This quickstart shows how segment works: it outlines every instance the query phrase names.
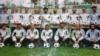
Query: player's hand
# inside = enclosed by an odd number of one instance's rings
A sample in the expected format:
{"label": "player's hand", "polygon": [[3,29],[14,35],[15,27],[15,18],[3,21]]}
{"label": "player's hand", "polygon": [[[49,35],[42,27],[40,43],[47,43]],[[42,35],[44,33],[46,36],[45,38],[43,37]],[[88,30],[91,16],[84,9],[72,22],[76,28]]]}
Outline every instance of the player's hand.
{"label": "player's hand", "polygon": [[31,36],[30,41],[33,41],[34,39],[34,37],[32,37]]}

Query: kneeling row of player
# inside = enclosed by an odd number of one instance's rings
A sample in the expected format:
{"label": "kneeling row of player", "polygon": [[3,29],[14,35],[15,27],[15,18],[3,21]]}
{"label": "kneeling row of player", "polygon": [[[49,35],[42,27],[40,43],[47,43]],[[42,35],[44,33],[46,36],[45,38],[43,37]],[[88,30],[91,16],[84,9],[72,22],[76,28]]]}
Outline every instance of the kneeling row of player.
{"label": "kneeling row of player", "polygon": [[[29,42],[28,44],[29,48],[33,48],[34,46],[35,41],[39,39],[39,32],[36,28],[35,30],[34,24],[32,24],[30,25],[30,29],[26,30],[28,31],[26,33],[25,31],[21,25],[22,24],[17,24],[17,25],[16,29],[12,32],[12,35],[10,29],[5,26],[7,25],[3,25],[1,29],[0,30],[0,42],[1,40],[0,47],[2,47],[6,45],[4,44],[7,39],[10,38],[11,35],[12,38],[13,43],[14,41],[15,47],[21,47],[21,45],[23,41],[25,38],[26,36],[26,38]],[[90,28],[86,33],[86,35],[83,29],[82,30],[79,24],[77,24],[76,23],[75,28],[72,33],[72,37],[73,47],[75,48],[79,48],[81,44],[84,45],[93,45],[93,48],[98,49],[99,49],[99,47],[100,41],[99,43],[100,39],[100,31],[97,29],[96,29],[94,24],[92,24],[91,23]],[[69,39],[71,35],[65,27],[63,23],[62,24],[61,22],[60,27],[56,32],[54,36],[54,42],[53,46],[56,47],[58,47],[62,44],[60,43],[67,44],[69,43]],[[41,38],[43,41],[43,46],[46,47],[50,47],[52,42],[51,39],[53,39],[53,33],[52,28],[51,30],[48,24],[47,26],[46,24],[45,29],[42,30],[41,34]]]}

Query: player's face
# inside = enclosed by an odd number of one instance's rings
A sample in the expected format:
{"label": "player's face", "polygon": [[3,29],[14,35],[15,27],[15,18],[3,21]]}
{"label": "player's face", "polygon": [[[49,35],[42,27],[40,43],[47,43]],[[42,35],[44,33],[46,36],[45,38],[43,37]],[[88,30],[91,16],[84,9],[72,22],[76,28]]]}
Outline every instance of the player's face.
{"label": "player's face", "polygon": [[30,26],[30,30],[31,28],[33,30],[35,26],[33,25],[35,24],[31,24]]}
{"label": "player's face", "polygon": [[95,29],[95,25],[92,25],[90,26],[93,31]]}
{"label": "player's face", "polygon": [[39,14],[39,10],[37,9],[35,10],[34,11],[35,14]]}
{"label": "player's face", "polygon": [[25,8],[25,13],[28,13],[29,9],[30,8]]}
{"label": "player's face", "polygon": [[6,8],[4,8],[3,11],[5,13],[7,13],[8,9]]}
{"label": "player's face", "polygon": [[75,25],[75,29],[78,30],[80,29],[80,25],[76,24],[78,25]]}
{"label": "player's face", "polygon": [[55,10],[54,8],[53,13],[56,14],[57,12],[56,8]]}
{"label": "player's face", "polygon": [[96,12],[97,8],[92,8],[92,11],[95,12]]}
{"label": "player's face", "polygon": [[47,9],[44,9],[44,12],[45,14],[49,12],[48,11]]}
{"label": "player's face", "polygon": [[77,10],[75,9],[72,10],[73,14],[76,14]]}
{"label": "player's face", "polygon": [[6,29],[6,25],[3,25],[2,28],[4,31]]}
{"label": "player's face", "polygon": [[17,24],[17,29],[21,29],[22,25],[21,27],[21,24]]}
{"label": "player's face", "polygon": [[47,24],[45,27],[45,30],[49,30],[49,26]]}
{"label": "player's face", "polygon": [[16,7],[14,10],[15,13],[18,13],[19,11],[18,7],[17,9]]}
{"label": "player's face", "polygon": [[86,9],[84,8],[82,8],[82,12],[85,13],[86,13]]}
{"label": "player's face", "polygon": [[60,24],[60,28],[64,28],[64,24]]}
{"label": "player's face", "polygon": [[62,12],[65,13],[66,11],[66,9],[62,9]]}

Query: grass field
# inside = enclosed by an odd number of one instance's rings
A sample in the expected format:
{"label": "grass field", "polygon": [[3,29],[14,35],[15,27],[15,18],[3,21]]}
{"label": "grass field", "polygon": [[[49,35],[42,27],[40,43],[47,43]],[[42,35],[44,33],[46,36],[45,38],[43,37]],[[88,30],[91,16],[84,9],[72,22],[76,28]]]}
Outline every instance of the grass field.
{"label": "grass field", "polygon": [[100,50],[95,50],[91,47],[82,48],[76,49],[71,48],[73,47],[63,47],[55,48],[51,47],[53,48],[48,48],[36,47],[32,49],[30,49],[26,47],[17,48],[9,46],[2,48],[0,48],[0,56],[100,56]]}

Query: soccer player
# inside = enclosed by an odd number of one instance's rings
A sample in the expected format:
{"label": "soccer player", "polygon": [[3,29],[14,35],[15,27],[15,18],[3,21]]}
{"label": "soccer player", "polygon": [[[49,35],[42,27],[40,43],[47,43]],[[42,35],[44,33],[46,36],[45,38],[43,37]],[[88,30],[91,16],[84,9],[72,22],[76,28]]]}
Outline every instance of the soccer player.
{"label": "soccer player", "polygon": [[34,24],[30,24],[30,29],[27,30],[27,34],[25,35],[28,37],[26,37],[28,41],[28,45],[30,45],[32,43],[37,45],[37,42],[39,38],[39,31],[36,29],[35,28]]}
{"label": "soccer player", "polygon": [[12,33],[12,39],[15,45],[16,48],[17,43],[19,43],[21,48],[21,45],[24,39],[25,39],[26,33],[21,24],[22,23],[17,23],[16,28]]}
{"label": "soccer player", "polygon": [[4,13],[0,14],[0,25],[5,24],[7,24],[7,26],[10,20],[9,16],[10,17],[11,16],[7,13],[8,9],[9,8],[5,7],[3,8],[3,12]]}
{"label": "soccer player", "polygon": [[55,8],[53,9],[53,13],[50,17],[50,21],[51,27],[52,28],[55,33],[58,27],[59,27],[60,21],[60,16],[57,12],[57,8]]}
{"label": "soccer player", "polygon": [[79,24],[80,18],[79,20],[79,15],[77,13],[77,9],[75,8],[72,9],[72,15],[71,13],[69,17],[70,21],[69,19],[71,25]]}
{"label": "soccer player", "polygon": [[75,28],[72,33],[72,40],[74,44],[73,43],[73,48],[79,48],[81,44],[84,44],[85,32],[83,29],[82,30],[80,24],[76,24],[75,27]]}
{"label": "soccer player", "polygon": [[[54,44],[55,47],[59,47],[59,46],[61,43],[68,44],[70,35],[68,31],[65,27],[65,24],[64,23],[60,23],[60,27],[56,32],[54,38],[55,43]],[[59,43],[60,43],[60,44],[59,45]]]}
{"label": "soccer player", "polygon": [[39,9],[35,9],[34,12],[35,13],[31,16],[31,20],[30,18],[32,24],[34,24],[38,26],[41,24],[41,15],[38,13],[40,13]]}
{"label": "soccer player", "polygon": [[79,16],[80,20],[80,24],[84,26],[89,26],[90,24],[90,18],[91,20],[90,13],[89,15],[86,11],[86,8],[84,6],[82,9],[82,12]]}
{"label": "soccer player", "polygon": [[29,8],[25,7],[24,11],[26,12],[22,14],[22,25],[27,28],[27,26],[31,25],[30,24],[30,21],[31,13],[29,13]]}
{"label": "soccer player", "polygon": [[21,13],[20,13],[18,8],[16,8],[18,7],[14,8],[14,13],[11,14],[10,21],[13,25],[14,26],[18,23],[22,23],[22,18]]}
{"label": "soccer player", "polygon": [[96,6],[92,6],[92,13],[90,14],[91,18],[91,21],[90,22],[97,25],[100,24],[100,13],[98,12],[97,11],[97,7]]}
{"label": "soccer player", "polygon": [[67,10],[64,6],[62,9],[62,13],[60,15],[60,22],[68,23],[69,21],[69,13],[67,13]]}
{"label": "soccer player", "polygon": [[48,47],[47,48],[51,46],[53,42],[52,43],[53,33],[52,28],[51,30],[49,25],[45,25],[45,29],[43,29],[41,33],[41,37],[44,43],[44,47]]}
{"label": "soccer player", "polygon": [[[4,44],[2,45],[8,44],[11,33],[10,29],[8,27],[7,29],[7,24],[2,24],[2,28],[0,30],[0,42]],[[10,44],[10,43],[9,42],[9,44]]]}
{"label": "soccer player", "polygon": [[87,42],[86,40],[86,45],[90,45],[88,46],[93,45],[93,48],[97,48],[95,47],[99,48],[100,40],[100,31],[97,29],[96,28],[95,24],[91,24],[90,27],[90,28],[86,33],[86,38]]}
{"label": "soccer player", "polygon": [[43,10],[44,12],[44,14],[42,14],[42,19],[41,24],[42,22],[42,26],[44,29],[46,24],[50,24],[50,14],[48,12],[48,8],[45,7]]}

